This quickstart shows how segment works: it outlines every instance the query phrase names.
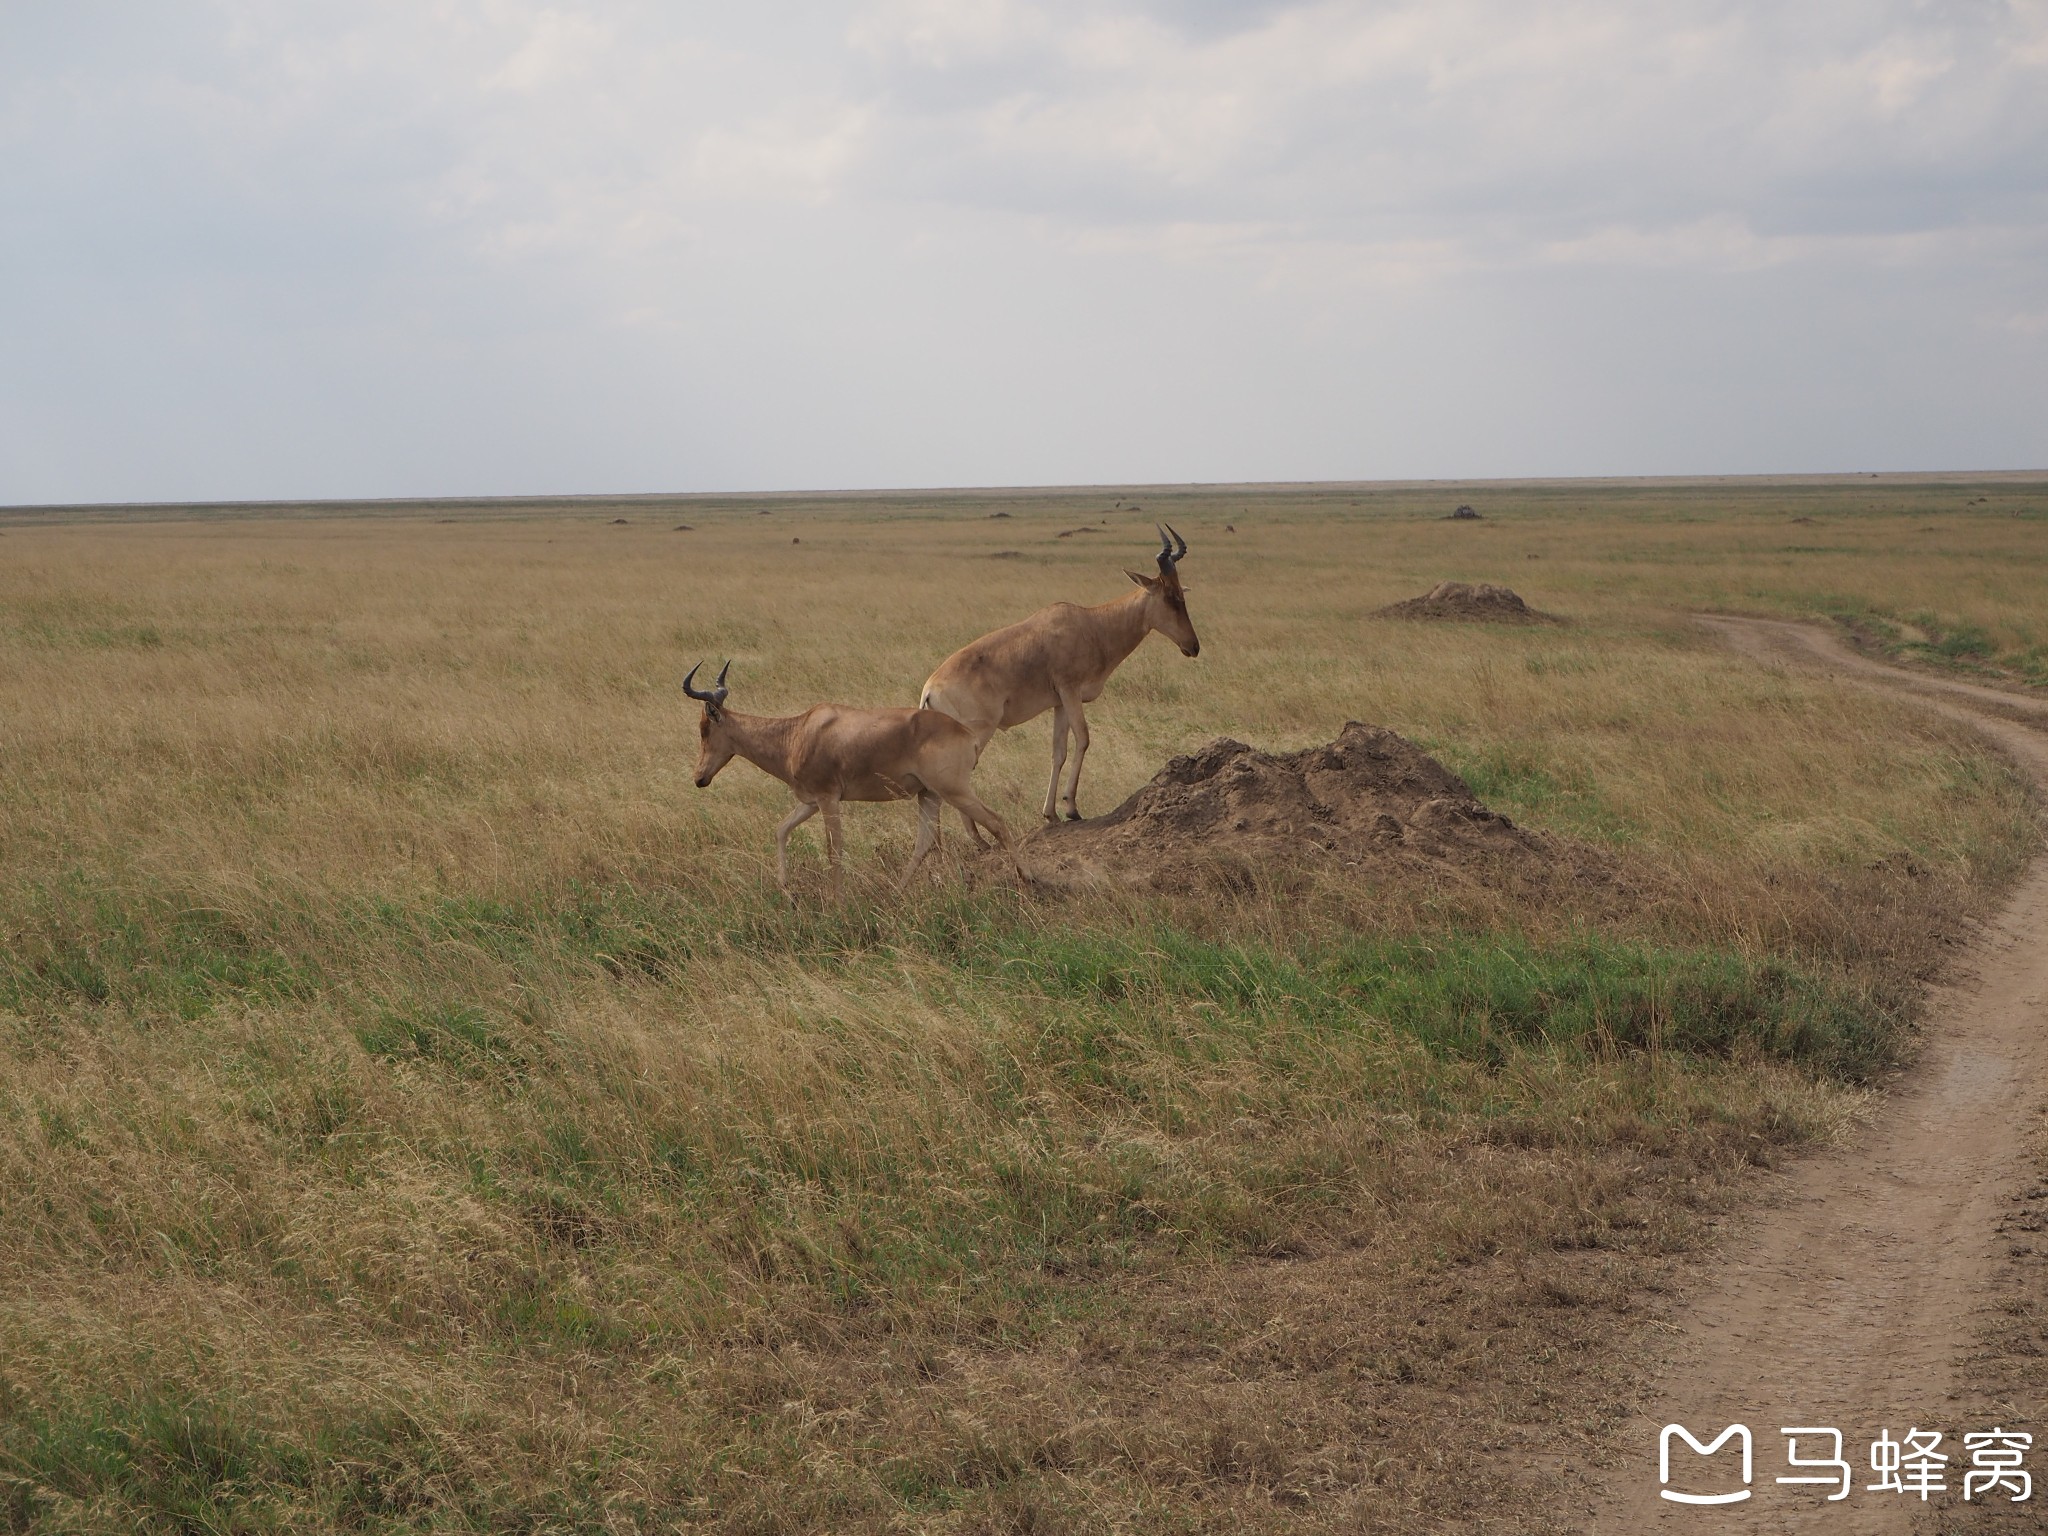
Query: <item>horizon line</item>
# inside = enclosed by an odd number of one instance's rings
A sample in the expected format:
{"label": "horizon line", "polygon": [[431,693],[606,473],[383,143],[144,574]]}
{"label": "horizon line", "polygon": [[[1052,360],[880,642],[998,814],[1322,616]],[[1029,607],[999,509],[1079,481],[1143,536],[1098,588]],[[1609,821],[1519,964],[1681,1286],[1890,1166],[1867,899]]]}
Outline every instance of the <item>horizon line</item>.
{"label": "horizon line", "polygon": [[0,505],[0,518],[33,515],[151,513],[202,511],[260,514],[267,510],[465,507],[699,502],[725,500],[757,501],[801,498],[875,500],[915,496],[1011,498],[1092,493],[1168,493],[1299,492],[1326,489],[1388,491],[1459,487],[1484,487],[1775,484],[2023,482],[2048,479],[2048,468],[1882,471],[1827,471],[1593,475],[1442,477],[1363,479],[1203,481],[1113,481],[1002,485],[941,485],[870,488],[806,488],[743,490],[487,493],[369,496],[324,496],[13,503]]}

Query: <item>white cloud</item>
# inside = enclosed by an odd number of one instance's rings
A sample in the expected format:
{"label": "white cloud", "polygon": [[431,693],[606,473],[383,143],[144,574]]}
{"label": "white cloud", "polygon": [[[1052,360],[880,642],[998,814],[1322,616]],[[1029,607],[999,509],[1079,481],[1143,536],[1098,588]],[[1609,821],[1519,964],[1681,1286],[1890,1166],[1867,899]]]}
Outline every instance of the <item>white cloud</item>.
{"label": "white cloud", "polygon": [[815,200],[836,192],[864,151],[873,113],[868,108],[827,105],[820,109],[790,111],[782,115],[705,129],[695,140],[691,165],[703,190],[732,197],[776,196]]}
{"label": "white cloud", "polygon": [[1041,44],[1052,31],[1052,20],[1045,9],[1008,0],[887,0],[867,8],[846,30],[851,46],[879,59],[899,58],[921,68],[944,70],[1005,55],[1023,44]]}
{"label": "white cloud", "polygon": [[484,81],[486,87],[529,93],[565,82],[585,80],[616,44],[615,28],[587,15],[548,9],[532,18],[526,39],[504,65]]}

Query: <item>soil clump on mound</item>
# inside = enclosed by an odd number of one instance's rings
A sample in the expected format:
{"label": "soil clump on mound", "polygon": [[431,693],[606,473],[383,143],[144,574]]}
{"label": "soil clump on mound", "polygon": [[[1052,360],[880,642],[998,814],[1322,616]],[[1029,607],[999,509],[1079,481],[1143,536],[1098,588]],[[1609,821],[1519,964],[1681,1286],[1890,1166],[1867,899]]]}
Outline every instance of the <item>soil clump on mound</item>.
{"label": "soil clump on mound", "polygon": [[1380,608],[1374,616],[1405,619],[1538,624],[1556,624],[1564,621],[1529,607],[1521,596],[1509,588],[1489,583],[1439,582],[1428,594]]}
{"label": "soil clump on mound", "polygon": [[1036,877],[1056,886],[1121,885],[1168,892],[1299,884],[1317,876],[1501,889],[1519,900],[1544,901],[1570,891],[1576,906],[1619,907],[1641,903],[1651,892],[1604,850],[1519,826],[1481,803],[1463,779],[1407,739],[1383,727],[1351,721],[1331,744],[1272,755],[1230,738],[1218,738],[1192,754],[1174,758],[1145,786],[1105,817],[1044,827],[1025,842],[1026,861]]}

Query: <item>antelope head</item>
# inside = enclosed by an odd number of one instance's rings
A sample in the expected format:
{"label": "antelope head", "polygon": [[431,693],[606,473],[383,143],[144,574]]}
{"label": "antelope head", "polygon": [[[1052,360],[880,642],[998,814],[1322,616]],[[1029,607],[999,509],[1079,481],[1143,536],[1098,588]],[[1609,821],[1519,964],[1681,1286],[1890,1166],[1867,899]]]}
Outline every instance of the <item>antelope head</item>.
{"label": "antelope head", "polygon": [[1126,569],[1126,574],[1146,592],[1146,617],[1149,628],[1157,631],[1173,641],[1186,657],[1199,655],[1200,643],[1188,614],[1183,589],[1177,571],[1177,563],[1188,552],[1185,540],[1167,526],[1160,526],[1162,546],[1156,558],[1158,574],[1153,576]]}
{"label": "antelope head", "polygon": [[723,706],[728,693],[726,678],[730,665],[730,660],[722,668],[715,685],[708,691],[697,690],[692,684],[701,664],[693,667],[683,683],[684,691],[688,697],[701,702],[703,706],[699,724],[701,751],[694,778],[697,787],[705,789],[736,752],[729,721],[724,716]]}

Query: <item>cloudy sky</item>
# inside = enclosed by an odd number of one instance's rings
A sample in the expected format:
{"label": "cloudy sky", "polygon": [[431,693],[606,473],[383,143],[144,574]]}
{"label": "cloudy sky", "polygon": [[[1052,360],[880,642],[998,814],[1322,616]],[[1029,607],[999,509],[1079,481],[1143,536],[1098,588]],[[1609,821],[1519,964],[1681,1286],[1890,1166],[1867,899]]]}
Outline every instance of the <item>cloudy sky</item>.
{"label": "cloudy sky", "polygon": [[646,4],[629,0],[0,0],[0,502],[2048,466],[2048,0],[1401,0]]}

